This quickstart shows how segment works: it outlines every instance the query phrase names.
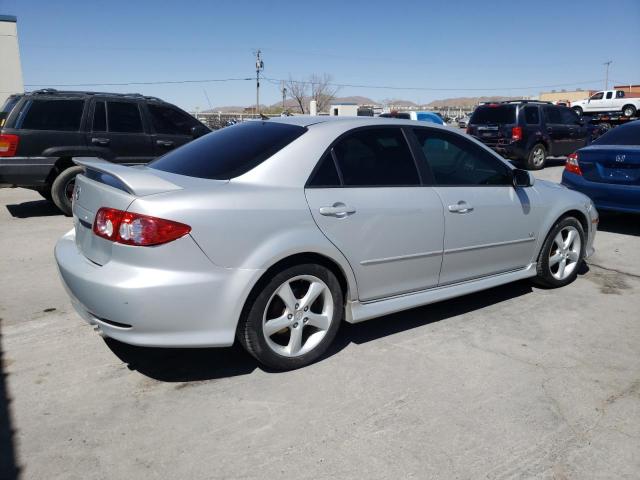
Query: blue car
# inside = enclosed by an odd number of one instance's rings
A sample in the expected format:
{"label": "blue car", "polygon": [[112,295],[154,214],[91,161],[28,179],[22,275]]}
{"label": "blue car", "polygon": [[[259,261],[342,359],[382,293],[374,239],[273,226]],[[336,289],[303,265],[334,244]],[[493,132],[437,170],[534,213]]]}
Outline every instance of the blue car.
{"label": "blue car", "polygon": [[568,156],[561,183],[570,189],[578,191],[590,197],[598,210],[605,210],[640,213],[640,119],[612,129],[587,146]]}

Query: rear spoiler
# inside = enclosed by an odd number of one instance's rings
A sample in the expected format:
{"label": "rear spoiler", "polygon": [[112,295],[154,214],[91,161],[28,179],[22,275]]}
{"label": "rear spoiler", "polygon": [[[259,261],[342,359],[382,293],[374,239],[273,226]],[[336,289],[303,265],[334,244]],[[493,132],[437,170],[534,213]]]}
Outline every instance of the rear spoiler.
{"label": "rear spoiler", "polygon": [[183,189],[181,187],[162,178],[150,172],[146,169],[139,169],[113,163],[97,157],[72,157],[74,163],[87,169],[106,174],[118,180],[126,189],[130,193],[137,196],[143,196],[170,191]]}

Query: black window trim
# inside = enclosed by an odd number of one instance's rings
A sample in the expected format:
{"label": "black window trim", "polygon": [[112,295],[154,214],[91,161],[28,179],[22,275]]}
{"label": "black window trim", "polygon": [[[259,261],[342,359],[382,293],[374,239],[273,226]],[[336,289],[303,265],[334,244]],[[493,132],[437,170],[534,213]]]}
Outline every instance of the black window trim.
{"label": "black window trim", "polygon": [[[330,145],[326,148],[317,161],[304,186],[305,189],[350,188],[395,188],[432,186],[425,183],[423,179],[423,172],[416,157],[416,153],[406,129],[411,127],[403,125],[390,125],[381,124],[377,125],[369,125],[350,129],[342,133],[332,141]],[[334,146],[345,137],[356,132],[381,128],[386,128],[400,130],[408,147],[415,167],[418,175],[419,184],[389,185],[344,185],[343,176],[334,151]],[[330,154],[339,177],[340,185],[330,186],[316,186],[310,184],[320,166],[321,162],[327,154]]]}
{"label": "black window trim", "polygon": [[441,188],[458,188],[463,187],[468,188],[485,187],[503,187],[507,186],[513,188],[513,173],[514,167],[511,166],[493,151],[481,143],[476,143],[476,141],[466,138],[462,135],[442,129],[437,129],[424,126],[417,126],[413,127],[409,127],[412,131],[411,133],[415,138],[416,145],[420,145],[413,130],[425,130],[433,132],[441,132],[445,135],[453,136],[458,135],[464,140],[474,145],[488,154],[507,169],[507,175],[509,179],[509,183],[501,184],[440,184],[435,181],[435,177],[425,154],[422,148],[419,148],[419,154],[428,169],[433,182],[431,186]]}

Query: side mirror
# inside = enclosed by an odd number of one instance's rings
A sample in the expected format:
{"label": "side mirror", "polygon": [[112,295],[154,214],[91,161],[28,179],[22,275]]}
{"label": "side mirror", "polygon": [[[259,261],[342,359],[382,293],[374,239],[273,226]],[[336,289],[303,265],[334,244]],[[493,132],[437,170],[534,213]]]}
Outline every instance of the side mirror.
{"label": "side mirror", "polygon": [[514,188],[523,188],[533,186],[535,179],[528,171],[520,169],[514,169],[512,172],[512,179]]}
{"label": "side mirror", "polygon": [[192,137],[195,139],[207,134],[208,132],[209,134],[211,130],[206,127],[207,126],[201,125],[197,125],[193,127],[192,126],[191,131]]}

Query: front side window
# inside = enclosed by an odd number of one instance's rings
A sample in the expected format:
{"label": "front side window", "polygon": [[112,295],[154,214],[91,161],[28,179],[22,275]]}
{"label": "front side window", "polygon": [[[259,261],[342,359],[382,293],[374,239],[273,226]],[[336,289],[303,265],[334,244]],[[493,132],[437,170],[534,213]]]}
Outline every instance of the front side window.
{"label": "front side window", "polygon": [[25,114],[20,127],[24,129],[39,130],[79,131],[84,105],[84,100],[79,99],[67,100],[48,100],[41,99],[37,100],[32,100]]}
{"label": "front side window", "polygon": [[274,122],[268,122],[249,121],[240,124],[224,128],[201,137],[178,148],[150,163],[149,167],[163,171],[199,178],[212,179],[229,179],[242,175],[260,164],[291,143],[307,131],[305,127]]}
{"label": "front side window", "polygon": [[437,185],[445,186],[480,185],[504,185],[511,184],[510,170],[507,166],[480,147],[459,135],[427,129],[419,129],[414,131],[418,141],[425,155],[427,161],[432,171]]}
{"label": "front side window", "polygon": [[108,128],[109,132],[124,133],[141,133],[143,130],[141,116],[137,103],[110,101],[107,102],[108,116]]}
{"label": "front side window", "polygon": [[525,118],[525,122],[530,125],[535,125],[539,124],[540,119],[539,118],[539,110],[537,106],[527,106],[524,108]]}
{"label": "front side window", "polygon": [[333,148],[338,168],[341,174],[344,186],[407,186],[420,184],[420,178],[411,152],[400,128],[372,128],[353,132],[340,139]]}
{"label": "front side window", "polygon": [[589,99],[594,100],[599,100],[603,98],[603,92],[599,92],[595,94]]}
{"label": "front side window", "polygon": [[546,123],[551,124],[559,124],[563,123],[561,114],[559,108],[555,107],[544,107],[544,114]]}
{"label": "front side window", "polygon": [[570,125],[575,125],[577,124],[579,119],[576,113],[572,110],[568,108],[561,108],[560,111],[561,116],[562,120],[562,123]]}
{"label": "front side window", "polygon": [[199,124],[193,117],[172,107],[149,103],[148,107],[154,129],[158,133],[162,134],[183,135],[191,135],[191,129]]}

